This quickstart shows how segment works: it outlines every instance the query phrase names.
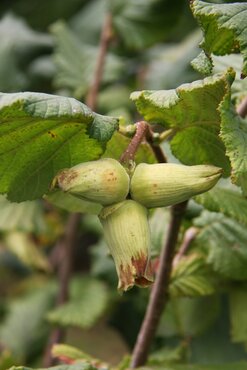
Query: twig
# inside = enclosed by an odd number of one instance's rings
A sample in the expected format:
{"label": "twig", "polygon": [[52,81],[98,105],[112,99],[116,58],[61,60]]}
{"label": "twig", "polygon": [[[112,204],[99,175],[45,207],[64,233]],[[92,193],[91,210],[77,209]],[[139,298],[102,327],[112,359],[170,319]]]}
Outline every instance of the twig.
{"label": "twig", "polygon": [[148,142],[151,147],[156,158],[159,163],[166,163],[167,161],[167,159],[162,149],[158,143],[157,145],[154,141],[154,136],[151,128],[148,125],[148,130],[146,136]]}
{"label": "twig", "polygon": [[148,124],[144,121],[140,121],[136,123],[136,130],[135,134],[131,140],[127,148],[121,156],[120,158],[120,162],[122,163],[126,163],[126,165],[129,161],[133,160],[137,150],[139,146],[146,134],[148,128]]}
{"label": "twig", "polygon": [[236,110],[239,116],[242,116],[240,117],[245,118],[247,115],[247,97],[245,97],[241,102],[237,108]]}
{"label": "twig", "polygon": [[158,145],[150,143],[152,149],[155,156],[159,163],[166,163],[167,161],[167,159],[163,151],[160,146],[161,145]]}
{"label": "twig", "polygon": [[105,62],[107,51],[112,38],[112,17],[109,13],[106,17],[104,25],[102,29],[100,41],[100,45],[98,57],[96,63],[94,78],[91,85],[86,98],[86,105],[92,109],[93,110],[95,110],[97,105],[97,100],[99,89],[102,79]]}
{"label": "twig", "polygon": [[195,238],[199,231],[199,229],[195,227],[191,226],[193,227],[188,228],[185,233],[184,236],[183,240],[179,249],[173,260],[173,265],[176,265],[180,260],[187,252],[192,242]]}
{"label": "twig", "polygon": [[[64,303],[68,300],[69,296],[69,283],[72,271],[73,257],[77,239],[79,226],[81,217],[81,214],[77,213],[73,213],[69,215],[65,230],[64,235],[62,239],[59,244],[61,249],[63,249],[63,260],[58,270],[59,287],[59,291],[56,304],[58,306]],[[51,350],[54,344],[59,343],[62,339],[64,335],[64,330],[61,328],[55,328],[51,333],[45,352],[44,356],[43,365],[47,367],[54,365],[54,361],[51,355]]]}
{"label": "twig", "polygon": [[149,351],[155,335],[161,316],[161,315],[168,300],[168,294],[169,280],[172,266],[172,262],[178,237],[180,227],[187,204],[187,201],[176,205],[171,208],[171,221],[169,227],[166,243],[161,253],[159,266],[155,282],[152,289],[150,298],[146,312],[132,355],[131,368],[135,368],[144,365],[147,359]]}

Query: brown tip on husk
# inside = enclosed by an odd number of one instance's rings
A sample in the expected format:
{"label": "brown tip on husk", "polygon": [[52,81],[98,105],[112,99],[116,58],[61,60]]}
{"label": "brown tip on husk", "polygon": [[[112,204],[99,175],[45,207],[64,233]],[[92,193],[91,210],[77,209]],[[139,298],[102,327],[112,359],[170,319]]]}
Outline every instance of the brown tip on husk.
{"label": "brown tip on husk", "polygon": [[119,271],[119,279],[118,290],[122,291],[126,291],[130,289],[135,285],[144,288],[150,286],[154,281],[154,276],[152,264],[149,258],[143,254],[143,255],[138,258],[132,257],[131,261],[131,265],[127,265],[125,266],[121,265]]}

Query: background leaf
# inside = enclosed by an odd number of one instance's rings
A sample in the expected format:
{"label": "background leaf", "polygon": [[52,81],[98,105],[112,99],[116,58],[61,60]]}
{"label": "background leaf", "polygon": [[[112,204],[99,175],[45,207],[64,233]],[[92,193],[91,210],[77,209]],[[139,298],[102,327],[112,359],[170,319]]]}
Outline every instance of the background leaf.
{"label": "background leaf", "polygon": [[23,232],[17,231],[13,231],[8,233],[8,234],[4,236],[4,242],[9,250],[21,260],[26,266],[37,269],[42,271],[51,272],[51,267],[48,260],[43,252],[39,248],[32,239],[31,236]]}
{"label": "background leaf", "polygon": [[161,250],[164,245],[167,235],[170,219],[170,213],[168,209],[166,208],[159,208],[152,210],[152,211],[149,218],[149,223],[151,232],[151,236],[152,254],[155,256],[159,256]]}
{"label": "background leaf", "polygon": [[[70,30],[66,24],[61,21],[54,24],[51,29],[52,33],[55,37],[55,46],[54,61],[57,68],[57,72],[55,76],[55,84],[57,88],[68,88],[73,95],[78,98],[84,96],[90,86],[95,71],[98,52],[99,52],[98,47],[82,42],[72,30]],[[106,63],[104,67],[103,83],[108,83],[117,79],[123,72],[123,60],[115,55],[108,53],[106,59]]]}
{"label": "background leaf", "polygon": [[158,335],[163,335],[166,337],[178,336],[187,337],[193,337],[199,335],[209,328],[215,321],[219,313],[219,300],[217,296],[209,296],[207,297],[203,297],[187,298],[183,297],[171,299],[162,317],[158,331]]}
{"label": "background leaf", "polygon": [[200,78],[198,73],[190,66],[190,61],[199,51],[198,44],[201,38],[201,33],[196,30],[190,34],[181,42],[177,43],[161,44],[147,50],[146,55],[148,62],[146,68],[144,79],[144,88],[161,90],[162,89],[171,89],[184,83],[190,82],[198,78]]}
{"label": "background leaf", "polygon": [[194,220],[194,225],[202,228],[195,240],[198,246],[203,247],[208,253],[207,262],[212,265],[212,268],[226,278],[237,280],[247,280],[247,233],[246,226],[240,224],[236,221],[218,213],[211,213],[207,211],[203,211],[201,216]]}
{"label": "background leaf", "polygon": [[214,212],[219,212],[242,223],[247,225],[247,201],[238,191],[224,188],[225,187],[217,186],[207,192],[193,198],[196,202],[202,205],[208,210]]}
{"label": "background leaf", "polygon": [[23,361],[30,355],[42,348],[47,336],[49,329],[45,321],[45,314],[51,306],[53,302],[55,293],[54,287],[50,283],[48,287],[43,286],[41,290],[32,293],[22,298],[14,300],[9,306],[9,310],[4,322],[0,325],[0,340],[4,346],[12,351],[14,355]]}
{"label": "background leaf", "polygon": [[231,87],[231,97],[234,102],[240,103],[240,102],[247,94],[247,79],[241,79],[242,56],[239,54],[229,54],[231,55],[222,56],[218,56],[212,55],[212,60],[214,65],[213,72],[216,73],[224,72],[226,69],[232,67],[236,72],[236,76],[234,81]]}
{"label": "background leaf", "polygon": [[29,201],[20,203],[12,203],[7,200],[4,196],[0,195],[0,207],[1,211],[0,216],[0,230],[3,231],[19,230],[27,232],[35,232],[40,233],[45,232],[46,228],[42,206],[40,202],[36,201]]}
{"label": "background leaf", "polygon": [[175,0],[171,3],[166,0],[156,0],[149,2],[145,0],[127,0],[123,1],[119,0],[110,0],[109,2],[111,11],[113,15],[113,26],[119,36],[120,36],[127,47],[133,49],[141,49],[149,46],[158,41],[164,40],[172,31],[183,9],[184,5],[183,1]]}
{"label": "background leaf", "polygon": [[211,270],[206,266],[205,261],[205,257],[202,255],[196,254],[192,254],[188,256],[185,256],[181,259],[179,261],[173,268],[171,276],[171,281],[169,287],[169,291],[172,297],[182,296],[199,296],[210,295],[215,292],[215,280]]}
{"label": "background leaf", "polygon": [[92,357],[86,354],[79,349],[75,347],[69,345],[63,344],[54,344],[52,348],[52,356],[55,357],[65,356],[70,359],[75,360],[90,360],[93,358]]}
{"label": "background leaf", "polygon": [[231,335],[234,342],[243,342],[247,345],[247,311],[242,309],[247,303],[247,295],[246,286],[233,286],[230,292],[229,298],[230,304],[230,308],[231,330]]}
{"label": "background leaf", "polygon": [[29,64],[33,59],[35,53],[51,49],[52,45],[52,38],[47,34],[32,30],[23,19],[8,12],[0,21],[0,37],[1,41],[0,50],[0,70],[1,92],[12,92],[26,89],[30,86],[28,77],[26,73]]}
{"label": "background leaf", "polygon": [[247,362],[242,362],[227,364],[227,363],[208,365],[197,365],[199,364],[193,365],[170,365],[159,367],[141,367],[137,369],[142,370],[245,370],[247,365]]}
{"label": "background leaf", "polygon": [[204,38],[201,46],[205,51],[208,54],[214,53],[216,55],[222,55],[234,53],[240,51],[243,57],[243,65],[242,72],[243,76],[247,76],[247,46],[246,42],[247,36],[246,18],[247,10],[247,3],[217,4],[213,4],[198,0],[193,0],[191,3],[191,8],[193,12],[204,32]]}
{"label": "background leaf", "polygon": [[60,365],[47,368],[46,369],[44,368],[35,369],[27,367],[19,366],[14,366],[9,369],[10,370],[49,370],[47,369],[54,370],[97,370],[96,368],[89,364],[83,364],[79,363],[81,364],[64,365]]}
{"label": "background leaf", "polygon": [[247,135],[247,121],[236,114],[234,107],[231,104],[230,97],[228,94],[223,101],[220,106],[220,110],[222,121],[221,127],[221,131],[220,135],[226,147],[226,153],[230,159],[232,169],[231,176],[233,182],[241,187],[244,195],[247,195],[247,159],[246,153],[247,149],[246,145]]}
{"label": "background leaf", "polygon": [[71,291],[71,299],[69,302],[62,305],[56,308],[48,314],[48,318],[50,322],[55,323],[59,325],[66,326],[70,325],[74,326],[78,326],[84,328],[88,328],[92,326],[96,322],[106,309],[108,302],[108,293],[105,286],[102,282],[93,279],[87,278],[80,278],[72,280]]}
{"label": "background leaf", "polygon": [[0,116],[1,120],[0,133],[0,154],[1,162],[0,167],[1,175],[0,192],[8,194],[8,198],[12,201],[18,201],[31,200],[42,196],[48,189],[50,182],[59,170],[66,167],[70,167],[81,162],[97,159],[102,153],[106,141],[110,139],[117,126],[117,119],[97,115],[84,105],[74,99],[51,95],[35,93],[21,93],[17,94],[1,94],[0,99]]}

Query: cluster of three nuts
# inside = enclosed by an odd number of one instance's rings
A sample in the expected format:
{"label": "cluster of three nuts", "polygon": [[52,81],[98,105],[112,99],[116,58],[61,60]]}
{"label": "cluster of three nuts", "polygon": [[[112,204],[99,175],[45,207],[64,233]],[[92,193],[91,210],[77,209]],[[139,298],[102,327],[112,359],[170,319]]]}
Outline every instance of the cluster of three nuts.
{"label": "cluster of three nuts", "polygon": [[96,161],[86,162],[60,172],[56,177],[56,182],[63,192],[68,192],[81,199],[98,203],[105,206],[98,216],[104,229],[105,238],[116,265],[119,280],[118,289],[127,290],[135,284],[143,287],[149,285],[154,281],[150,262],[150,232],[148,222],[148,208],[168,206],[182,202],[196,195],[209,190],[215,185],[221,175],[221,169],[210,165],[186,166],[178,164],[138,164],[132,174],[128,174],[124,167],[117,160],[107,158]]}

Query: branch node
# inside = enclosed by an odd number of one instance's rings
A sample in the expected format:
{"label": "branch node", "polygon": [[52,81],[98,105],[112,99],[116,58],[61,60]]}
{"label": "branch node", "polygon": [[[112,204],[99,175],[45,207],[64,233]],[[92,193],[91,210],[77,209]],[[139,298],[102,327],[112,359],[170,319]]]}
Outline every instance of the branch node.
{"label": "branch node", "polygon": [[134,158],[139,146],[146,135],[148,128],[148,123],[144,121],[140,121],[136,123],[136,131],[127,148],[121,156],[120,158],[120,162],[127,165],[134,160]]}

